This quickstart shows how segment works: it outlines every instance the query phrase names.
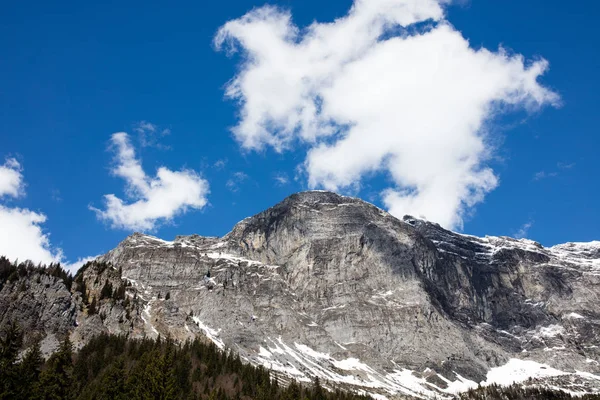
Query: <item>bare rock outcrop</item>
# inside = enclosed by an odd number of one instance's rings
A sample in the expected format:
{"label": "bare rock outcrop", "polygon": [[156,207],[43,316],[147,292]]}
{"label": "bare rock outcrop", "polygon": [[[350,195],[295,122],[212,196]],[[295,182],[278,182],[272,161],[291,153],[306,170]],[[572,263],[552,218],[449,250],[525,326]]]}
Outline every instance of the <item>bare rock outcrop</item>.
{"label": "bare rock outcrop", "polygon": [[[56,283],[32,283],[21,293],[17,282],[0,290],[0,314],[4,323],[18,312],[42,318],[45,333],[69,331],[79,344],[100,331],[138,336],[170,336],[182,341],[201,334],[224,349],[229,348],[239,353],[246,361],[267,366],[285,379],[308,381],[317,375],[331,386],[349,387],[386,398],[451,396],[478,384],[524,382],[560,387],[571,392],[596,392],[600,391],[600,243],[569,244],[546,248],[535,242],[501,237],[479,238],[447,231],[434,224],[410,217],[399,220],[369,203],[331,193],[315,191],[295,194],[274,207],[239,223],[224,238],[207,238],[195,235],[168,241],[137,233],[79,273],[70,292]],[[109,283],[113,294],[100,300],[102,290]],[[94,313],[88,312],[95,298]]]}

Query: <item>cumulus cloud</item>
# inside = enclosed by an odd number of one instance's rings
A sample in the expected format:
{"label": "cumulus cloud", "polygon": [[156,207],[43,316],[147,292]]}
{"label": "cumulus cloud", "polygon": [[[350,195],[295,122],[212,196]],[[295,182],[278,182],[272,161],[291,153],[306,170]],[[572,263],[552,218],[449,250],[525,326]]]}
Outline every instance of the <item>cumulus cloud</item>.
{"label": "cumulus cloud", "polygon": [[22,171],[20,163],[15,158],[8,158],[4,164],[0,166],[0,198],[5,197],[12,197],[16,198],[22,196],[24,189]]}
{"label": "cumulus cloud", "polygon": [[38,263],[48,264],[54,262],[60,262],[63,258],[61,249],[52,249],[48,235],[42,228],[47,219],[44,214],[34,212],[28,209],[10,208],[0,205],[0,248],[0,254],[5,256],[12,260],[18,259],[22,261],[29,260]]}
{"label": "cumulus cloud", "polygon": [[126,202],[111,193],[104,196],[106,209],[102,210],[90,206],[100,219],[110,222],[113,227],[121,229],[152,231],[159,223],[170,221],[175,217],[192,209],[202,209],[207,203],[207,196],[209,192],[209,183],[192,170],[172,171],[165,167],[158,168],[155,178],[146,175],[132,145],[127,133],[113,133],[111,140],[111,147],[115,152],[115,165],[112,170],[112,174],[125,180],[126,184],[126,193],[132,202]]}
{"label": "cumulus cloud", "polygon": [[549,67],[544,59],[526,61],[522,55],[473,47],[445,18],[442,0],[356,0],[346,16],[329,23],[314,23],[305,29],[295,26],[289,11],[270,6],[259,8],[222,26],[215,37],[216,48],[243,54],[239,71],[226,87],[226,96],[239,104],[239,123],[232,129],[235,136],[244,149],[259,150],[269,146],[280,152],[296,147],[308,149],[303,167],[308,177],[309,186],[337,190],[358,189],[364,179],[380,174],[389,178],[390,186],[380,193],[386,206],[397,216],[409,214],[435,221],[449,228],[461,228],[464,217],[498,185],[498,178],[487,162],[494,151],[488,140],[489,123],[501,112],[518,108],[532,110],[547,104],[558,105],[559,96],[541,85],[537,80]]}
{"label": "cumulus cloud", "polygon": [[93,261],[100,256],[92,256],[90,257],[86,257],[80,258],[76,261],[72,263],[67,263],[62,265],[62,267],[73,275],[75,275],[79,269],[89,262]]}
{"label": "cumulus cloud", "polygon": [[[42,228],[47,219],[44,214],[25,209],[7,206],[0,204],[0,254],[12,260],[18,259],[22,261],[31,260],[37,263],[46,263],[59,262],[63,259],[62,250],[51,247],[49,236]],[[0,199],[9,197],[17,198],[25,195],[25,184],[23,178],[21,165],[13,158],[6,160],[4,165],[0,167]]]}

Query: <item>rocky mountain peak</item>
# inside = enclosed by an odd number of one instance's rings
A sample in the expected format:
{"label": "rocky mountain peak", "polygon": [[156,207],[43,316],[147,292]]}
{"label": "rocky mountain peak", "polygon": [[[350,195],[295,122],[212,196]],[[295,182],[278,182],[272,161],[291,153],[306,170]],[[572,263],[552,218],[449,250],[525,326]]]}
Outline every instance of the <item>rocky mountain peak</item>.
{"label": "rocky mountain peak", "polygon": [[333,204],[337,205],[350,203],[355,204],[363,204],[370,207],[372,205],[358,198],[344,196],[333,192],[321,190],[312,190],[296,193],[291,195],[282,201],[280,204],[301,204],[309,206],[313,206],[327,204]]}
{"label": "rocky mountain peak", "polygon": [[[225,237],[179,236],[170,242],[143,234],[133,234],[77,277],[68,299],[72,337],[81,344],[100,331],[143,337],[170,336],[181,341],[201,335],[222,349],[232,348],[248,362],[267,367],[283,378],[307,382],[317,376],[329,386],[363,390],[382,399],[447,397],[480,384],[522,382],[567,388],[578,393],[600,391],[600,283],[599,242],[567,244],[548,248],[529,240],[490,236],[482,238],[451,232],[436,224],[408,216],[401,221],[367,202],[327,192],[312,191],[294,194],[275,206],[240,222]],[[45,294],[53,287],[31,286],[37,302],[26,301],[27,290],[18,296],[18,281],[0,290],[0,309],[28,310],[29,321],[38,309],[49,322],[63,318],[60,309],[35,306],[55,297]],[[101,294],[95,315],[89,311],[93,296]],[[46,323],[43,328],[49,331],[65,324]],[[13,308],[14,297],[28,306]],[[78,291],[88,288],[86,297]],[[69,296],[65,288],[60,296]]]}
{"label": "rocky mountain peak", "polygon": [[147,234],[139,232],[135,232],[124,239],[120,244],[124,246],[138,246],[155,244],[166,243],[166,241],[157,237]]}

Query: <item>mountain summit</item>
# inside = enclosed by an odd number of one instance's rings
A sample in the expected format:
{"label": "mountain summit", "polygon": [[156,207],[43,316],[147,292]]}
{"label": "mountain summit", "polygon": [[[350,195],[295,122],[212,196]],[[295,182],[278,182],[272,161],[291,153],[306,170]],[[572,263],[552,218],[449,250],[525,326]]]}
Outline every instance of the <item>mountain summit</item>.
{"label": "mountain summit", "polygon": [[600,392],[600,242],[573,243],[546,248],[535,242],[504,237],[475,237],[447,231],[438,225],[410,217],[400,220],[364,201],[327,192],[312,191],[293,195],[268,210],[240,222],[224,237],[179,236],[172,242],[137,233],[78,273],[70,290],[59,282],[30,281],[22,292],[20,282],[5,283],[0,289],[0,312],[2,324],[14,318],[31,331],[44,333],[46,349],[51,349],[59,336],[68,333],[79,346],[101,331],[134,336],[170,336],[180,341],[203,335],[221,348],[236,351],[248,362],[267,367],[284,379],[307,382],[317,376],[331,387],[353,388],[383,398],[450,396],[481,384],[527,382],[578,392]]}

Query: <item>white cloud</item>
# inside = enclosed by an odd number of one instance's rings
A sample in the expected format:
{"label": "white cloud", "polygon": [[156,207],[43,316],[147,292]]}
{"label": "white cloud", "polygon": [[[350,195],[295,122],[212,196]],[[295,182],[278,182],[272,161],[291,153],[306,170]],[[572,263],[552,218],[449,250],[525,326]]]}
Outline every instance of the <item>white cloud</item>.
{"label": "white cloud", "polygon": [[[62,261],[62,251],[51,246],[48,234],[44,232],[42,226],[46,221],[46,215],[26,209],[8,207],[0,204],[0,254],[12,260],[18,259],[22,261],[31,260],[37,263],[47,263]],[[13,158],[6,160],[4,165],[0,167],[0,198],[5,197],[17,198],[25,195],[25,184],[23,178],[21,165]]]}
{"label": "white cloud", "polygon": [[560,97],[539,84],[537,80],[548,68],[546,60],[526,61],[519,55],[512,55],[502,49],[495,51],[472,48],[466,38],[444,19],[443,2],[434,0],[356,0],[348,15],[330,23],[314,23],[305,30],[294,26],[290,12],[268,6],[256,9],[241,18],[227,22],[216,34],[215,43],[218,49],[241,50],[244,58],[238,73],[227,86],[226,95],[240,103],[240,122],[232,131],[244,149],[259,150],[269,145],[280,152],[295,147],[297,143],[309,144],[309,148],[304,165],[310,187],[322,187],[332,190],[357,189],[362,180],[378,172],[387,175],[393,184],[381,194],[386,205],[394,215],[410,214],[432,220],[451,228],[460,228],[467,213],[498,185],[498,178],[487,163],[494,150],[488,143],[488,125],[498,113],[517,108],[534,109],[548,103],[557,105]]}
{"label": "white cloud", "polygon": [[10,158],[5,161],[4,165],[0,165],[0,198],[5,197],[12,197],[16,198],[21,196],[24,191],[24,186],[21,166],[17,160],[13,158]]}
{"label": "white cloud", "polygon": [[141,162],[137,158],[127,133],[114,133],[111,139],[112,147],[116,153],[116,164],[112,170],[113,175],[125,179],[127,196],[134,202],[127,203],[113,194],[104,195],[106,210],[101,210],[90,206],[100,219],[109,221],[114,228],[146,231],[155,229],[158,223],[172,220],[175,216],[185,213],[191,209],[202,209],[207,203],[207,196],[209,192],[209,183],[192,170],[172,171],[165,167],[158,168],[155,178],[148,177],[142,168]]}
{"label": "white cloud", "polygon": [[79,269],[89,262],[93,261],[100,256],[91,256],[93,257],[88,257],[80,258],[76,261],[72,263],[67,263],[62,265],[62,267],[73,275],[75,275]]}
{"label": "white cloud", "polygon": [[519,230],[515,233],[514,237],[518,239],[527,238],[530,229],[533,227],[534,223],[533,221],[529,221],[519,228]]}
{"label": "white cloud", "polygon": [[47,219],[44,214],[34,212],[28,209],[10,208],[0,205],[0,254],[5,256],[12,260],[17,259],[21,261],[30,260],[36,263],[40,263],[48,264],[54,262],[59,262],[63,259],[62,250],[51,247],[49,236],[42,228]]}
{"label": "white cloud", "polygon": [[[73,264],[65,263],[65,258],[62,249],[52,246],[49,233],[45,231],[43,226],[47,220],[46,214],[23,208],[11,207],[0,204],[0,256],[4,256],[13,261],[17,260],[22,261],[30,260],[35,263],[47,264],[60,262],[65,269],[74,273],[87,261],[93,259],[92,257],[81,259]],[[4,165],[0,167],[0,199],[6,196],[17,198],[25,195],[25,183],[23,178],[21,165],[14,159],[8,159]],[[60,201],[60,193],[57,189],[52,194],[53,200]]]}

